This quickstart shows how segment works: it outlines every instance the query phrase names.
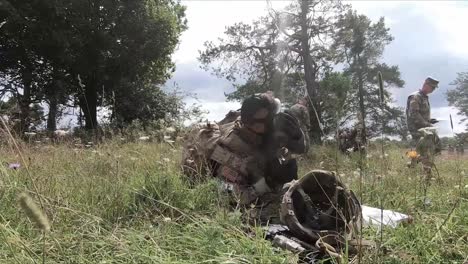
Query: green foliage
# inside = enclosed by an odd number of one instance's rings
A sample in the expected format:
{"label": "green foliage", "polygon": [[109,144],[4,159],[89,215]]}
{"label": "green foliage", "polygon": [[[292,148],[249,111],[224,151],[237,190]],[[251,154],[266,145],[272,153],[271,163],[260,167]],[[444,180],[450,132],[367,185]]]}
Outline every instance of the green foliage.
{"label": "green foliage", "polygon": [[[378,22],[374,23],[367,17],[363,15],[359,15],[354,11],[349,11],[346,14],[342,15],[337,23],[337,32],[333,48],[337,54],[337,62],[345,64],[344,74],[352,80],[352,89],[345,104],[345,108],[349,114],[355,115],[354,119],[361,119],[357,117],[358,113],[365,118],[366,126],[366,133],[371,137],[382,130],[382,124],[384,124],[383,133],[390,135],[399,135],[403,138],[406,138],[406,129],[403,109],[399,107],[391,106],[391,95],[388,90],[390,88],[400,88],[404,86],[404,82],[401,78],[398,66],[390,66],[384,63],[379,62],[382,56],[385,46],[389,44],[394,38],[389,34],[389,29],[385,25],[384,18],[380,18]],[[384,84],[384,94],[385,106],[381,112],[379,87],[377,75],[379,71],[382,73]]]}
{"label": "green foliage", "polygon": [[468,72],[460,72],[457,77],[455,81],[450,84],[455,85],[455,89],[447,91],[446,95],[450,106],[456,107],[459,111],[458,113],[463,116],[462,123],[468,119]]}
{"label": "green foliage", "polygon": [[[0,210],[0,237],[4,243],[0,243],[0,263],[33,263],[40,260],[42,245],[40,235],[21,211],[17,202],[17,195],[24,190],[31,190],[33,184],[27,175],[26,166],[35,175],[34,180],[40,192],[39,196],[32,193],[36,201],[41,198],[51,222],[50,239],[46,239],[47,263],[215,263],[247,261],[253,263],[285,263],[296,258],[292,254],[275,249],[264,238],[260,228],[250,228],[241,224],[239,212],[224,210],[225,200],[218,192],[217,183],[212,180],[194,187],[189,185],[179,173],[179,162],[180,152],[167,145],[153,144],[117,144],[109,142],[93,149],[74,150],[65,146],[40,145],[37,149],[24,146],[29,165],[23,164],[22,169],[14,171],[0,166],[0,197],[4,206]],[[1,163],[15,161],[16,155],[2,148]]]}
{"label": "green foliage", "polygon": [[[178,42],[180,34],[186,27],[184,8],[178,1],[164,0],[111,1],[107,0],[97,2],[81,0],[54,1],[39,0],[37,1],[3,1],[0,7],[0,13],[5,19],[0,36],[0,45],[2,64],[0,71],[2,76],[10,79],[16,90],[23,90],[22,106],[23,118],[26,118],[29,103],[34,100],[38,101],[45,100],[56,109],[58,104],[64,104],[70,100],[75,101],[73,105],[79,105],[83,112],[87,129],[97,128],[97,106],[108,107],[122,102],[116,102],[127,94],[133,98],[147,96],[143,101],[151,101],[154,105],[160,102],[154,99],[157,91],[153,86],[161,86],[171,75],[174,69],[171,56]],[[128,109],[122,107],[114,109],[117,115],[124,116]],[[144,114],[151,117],[155,114]]]}
{"label": "green foliage", "polygon": [[[4,166],[0,167],[0,196],[2,203],[0,210],[0,263],[39,263],[43,245],[40,234],[20,209],[16,199],[18,194],[27,190],[37,203],[41,199],[51,223],[51,232],[45,243],[46,263],[256,263],[296,263],[297,258],[294,254],[272,247],[259,227],[248,227],[242,224],[239,211],[227,209],[225,196],[218,191],[217,182],[213,179],[195,186],[189,185],[179,173],[180,151],[166,144],[152,143],[126,143],[108,142],[90,149],[76,149],[63,145],[41,145],[31,146],[19,143],[26,161],[19,160],[16,152],[1,146],[0,164],[20,161],[23,165],[17,170],[11,170]],[[426,193],[432,202],[430,206],[422,207],[423,194],[419,169],[406,169],[404,154],[405,150],[385,141],[388,157],[380,157],[380,142],[371,145],[364,167],[362,185],[358,171],[360,154],[342,155],[332,147],[318,147],[314,149],[314,158],[299,161],[301,176],[311,169],[336,170],[343,180],[366,204],[379,207],[381,199],[385,208],[413,215],[413,224],[399,226],[395,229],[385,228],[383,237],[386,250],[383,254],[372,248],[363,252],[361,263],[460,263],[466,259],[468,225],[467,204],[462,202],[448,219],[448,212],[458,198],[467,199],[466,178],[460,188],[459,173],[468,170],[467,160],[455,160],[446,156],[437,158],[436,163],[442,180],[433,182]],[[377,242],[381,239],[376,228],[364,228],[364,238]],[[38,189],[39,195],[35,193],[32,180]],[[27,170],[34,176],[29,178]]]}
{"label": "green foliage", "polygon": [[[385,123],[384,134],[405,136],[406,132],[403,109],[388,105],[391,101],[389,88],[403,87],[404,83],[401,79],[398,67],[379,62],[385,47],[393,40],[383,18],[374,24],[365,15],[360,15],[339,1],[294,1],[284,10],[269,10],[269,16],[259,18],[251,24],[237,23],[227,28],[224,37],[217,43],[207,41],[199,59],[206,70],[210,70],[219,77],[223,77],[233,82],[236,90],[227,97],[231,100],[240,100],[254,93],[270,90],[287,105],[309,94],[314,107],[310,109],[313,127],[318,128],[316,116],[323,125],[325,134],[332,132],[336,127],[356,120],[361,107],[365,112],[369,136],[373,136],[381,130],[381,122]],[[384,78],[386,104],[385,112],[378,115],[380,111],[377,74],[380,70]],[[332,66],[344,62],[345,68],[342,74],[332,72]],[[362,89],[362,100],[359,95]]]}
{"label": "green foliage", "polygon": [[[13,131],[22,131],[21,114],[21,112],[19,104],[18,99],[14,97],[10,97],[7,101],[0,102],[0,116],[6,116],[10,124]],[[40,126],[44,120],[44,113],[43,109],[41,105],[36,103],[29,106],[30,109],[28,117],[25,120],[27,123],[29,130],[34,131],[38,130]]]}
{"label": "green foliage", "polygon": [[311,139],[315,142],[321,142],[321,123],[330,124],[328,118],[336,113],[323,113],[329,110],[322,107],[322,102],[327,100],[325,90],[323,94],[319,83],[324,74],[331,71],[334,53],[329,47],[334,34],[335,23],[337,16],[349,8],[340,1],[318,0],[316,1],[293,1],[283,10],[276,10],[270,9],[268,16],[260,17],[251,24],[237,23],[227,28],[225,32],[225,38],[219,39],[219,43],[205,42],[205,50],[201,52],[199,59],[205,70],[210,70],[219,77],[223,77],[232,82],[237,90],[227,97],[232,100],[240,100],[256,92],[273,91],[276,96],[288,105],[292,104],[299,98],[309,96],[312,104],[309,110],[315,112],[311,115]]}
{"label": "green foliage", "polygon": [[321,80],[320,84],[321,90],[321,98],[326,98],[323,102],[322,106],[323,110],[322,115],[324,126],[326,129],[325,134],[333,133],[340,126],[347,122],[349,117],[347,117],[348,111],[345,107],[345,103],[350,94],[352,87],[350,78],[346,76],[342,73],[336,72],[330,72],[325,74],[325,77]]}
{"label": "green foliage", "polygon": [[[238,91],[229,96],[229,99],[240,100],[253,93],[260,91],[272,90],[276,92],[281,88],[281,80],[283,75],[287,73],[288,69],[286,64],[291,60],[291,52],[279,44],[279,33],[272,18],[268,17],[262,17],[251,24],[237,23],[227,28],[225,32],[225,39],[219,39],[219,43],[214,43],[209,41],[205,43],[205,50],[200,53],[199,59],[202,65],[205,70],[211,70],[216,76],[225,78],[237,85]],[[244,85],[239,85],[238,80],[245,81]]]}

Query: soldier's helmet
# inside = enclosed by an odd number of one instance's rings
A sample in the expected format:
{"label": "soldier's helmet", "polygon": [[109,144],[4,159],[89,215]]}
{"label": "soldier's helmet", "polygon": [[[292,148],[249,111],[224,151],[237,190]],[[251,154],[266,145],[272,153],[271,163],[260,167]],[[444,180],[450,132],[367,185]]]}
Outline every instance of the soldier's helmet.
{"label": "soldier's helmet", "polygon": [[352,191],[347,189],[343,183],[337,178],[333,172],[321,170],[312,170],[300,179],[292,182],[285,185],[286,191],[282,198],[281,209],[281,220],[290,230],[296,237],[305,242],[315,245],[319,239],[337,248],[341,248],[347,240],[355,238],[358,231],[358,224],[361,219],[361,205]]}
{"label": "soldier's helmet", "polygon": [[439,81],[430,76],[425,79],[425,84],[427,84],[433,88],[434,89],[438,87]]}
{"label": "soldier's helmet", "polygon": [[273,139],[274,144],[278,144],[273,148],[277,148],[286,147],[290,151],[295,154],[302,154],[307,152],[309,145],[306,140],[304,132],[301,127],[296,117],[295,117],[286,111],[285,112],[281,112],[275,115],[273,122],[274,130],[273,136],[274,140]]}

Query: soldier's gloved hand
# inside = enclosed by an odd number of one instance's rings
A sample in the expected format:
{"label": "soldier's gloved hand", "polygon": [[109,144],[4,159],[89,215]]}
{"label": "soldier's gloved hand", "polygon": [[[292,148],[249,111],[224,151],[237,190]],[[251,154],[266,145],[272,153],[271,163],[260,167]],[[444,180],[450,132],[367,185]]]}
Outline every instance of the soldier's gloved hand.
{"label": "soldier's gloved hand", "polygon": [[430,119],[430,121],[428,121],[432,124],[435,124],[439,122],[437,119]]}

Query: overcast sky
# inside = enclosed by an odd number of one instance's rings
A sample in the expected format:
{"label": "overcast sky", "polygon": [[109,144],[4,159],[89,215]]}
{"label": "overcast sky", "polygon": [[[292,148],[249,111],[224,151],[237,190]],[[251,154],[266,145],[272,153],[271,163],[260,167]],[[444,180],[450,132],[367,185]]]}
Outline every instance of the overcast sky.
{"label": "overcast sky", "polygon": [[[392,92],[397,105],[404,106],[408,94],[419,89],[426,76],[432,76],[440,80],[440,89],[436,90],[430,97],[433,117],[448,120],[450,112],[457,124],[459,119],[455,109],[449,109],[444,92],[455,87],[449,85],[456,77],[457,72],[468,71],[468,36],[467,32],[468,18],[468,1],[351,1],[353,8],[375,21],[383,15],[391,33],[395,39],[386,49],[382,61],[391,65],[398,65],[402,74],[402,78],[406,83],[404,88]],[[237,109],[240,103],[226,102],[224,94],[232,91],[232,85],[223,79],[219,79],[209,73],[202,70],[197,59],[199,50],[203,50],[203,43],[208,40],[215,40],[219,37],[223,37],[223,33],[226,27],[240,21],[249,22],[266,14],[267,1],[181,1],[187,8],[188,30],[183,33],[179,47],[173,57],[176,64],[176,71],[172,79],[166,84],[171,87],[175,81],[182,90],[197,94],[198,102],[202,104],[204,109],[211,112],[206,116],[210,120],[220,120],[228,110]],[[441,135],[451,135],[449,122],[441,122],[439,131]],[[289,1],[272,1],[273,8],[280,8],[286,5]],[[465,130],[463,126],[454,124],[456,132],[461,132]],[[187,99],[187,103],[194,103],[192,99]]]}

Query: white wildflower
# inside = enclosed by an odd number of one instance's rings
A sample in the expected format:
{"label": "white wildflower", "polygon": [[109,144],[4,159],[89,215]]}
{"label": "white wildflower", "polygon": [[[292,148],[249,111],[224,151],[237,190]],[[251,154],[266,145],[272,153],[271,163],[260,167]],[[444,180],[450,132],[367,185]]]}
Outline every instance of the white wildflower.
{"label": "white wildflower", "polygon": [[165,130],[166,133],[175,133],[176,131],[177,130],[173,127],[167,127]]}
{"label": "white wildflower", "polygon": [[431,205],[432,203],[431,199],[427,197],[425,197],[423,202],[424,202],[425,205]]}
{"label": "white wildflower", "polygon": [[32,137],[36,135],[36,133],[34,132],[24,132],[24,135],[30,137]]}

